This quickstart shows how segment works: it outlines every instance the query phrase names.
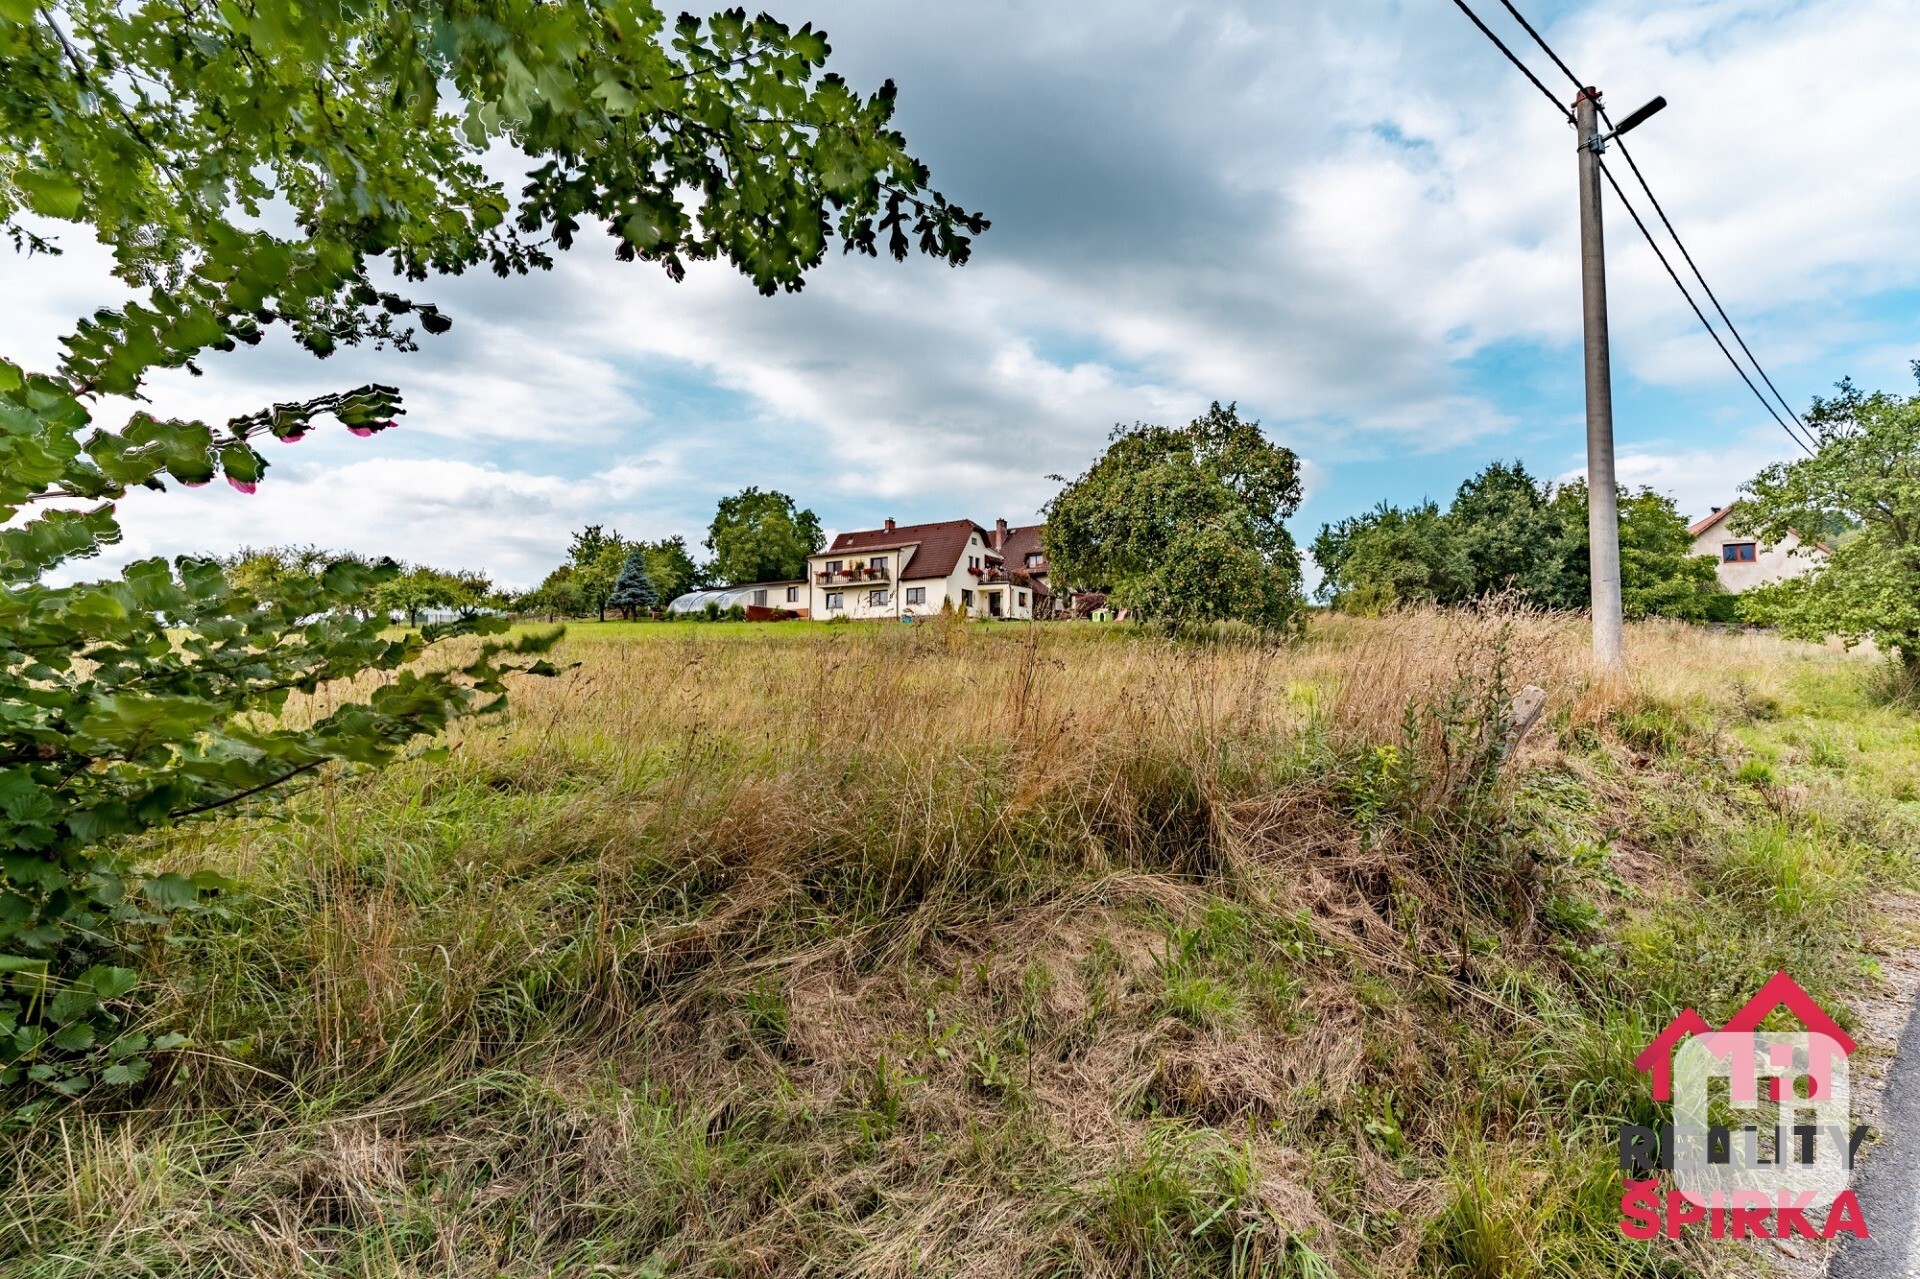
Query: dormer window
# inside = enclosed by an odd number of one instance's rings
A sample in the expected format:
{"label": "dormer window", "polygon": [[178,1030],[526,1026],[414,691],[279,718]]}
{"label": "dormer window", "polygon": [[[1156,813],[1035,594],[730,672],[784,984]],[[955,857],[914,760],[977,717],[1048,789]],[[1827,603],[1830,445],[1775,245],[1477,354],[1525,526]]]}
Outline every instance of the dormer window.
{"label": "dormer window", "polygon": [[1028,568],[1039,568],[1044,562],[1044,554],[1037,552],[1032,552],[1025,555],[1025,563]]}

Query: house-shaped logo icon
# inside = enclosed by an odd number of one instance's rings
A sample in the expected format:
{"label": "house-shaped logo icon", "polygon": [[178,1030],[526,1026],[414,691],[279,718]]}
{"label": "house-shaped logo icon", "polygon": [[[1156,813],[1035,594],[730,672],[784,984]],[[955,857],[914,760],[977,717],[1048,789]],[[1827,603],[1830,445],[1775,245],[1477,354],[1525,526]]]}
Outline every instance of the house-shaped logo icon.
{"label": "house-shaped logo icon", "polygon": [[[1855,1051],[1856,1043],[1786,972],[1778,972],[1719,1030],[1727,1032],[1755,1032],[1769,1015],[1781,1006],[1795,1016],[1810,1033],[1827,1036],[1849,1057]],[[1673,1093],[1673,1058],[1678,1045],[1690,1036],[1715,1034],[1715,1028],[1690,1006],[1677,1015],[1634,1061],[1635,1068],[1651,1075],[1652,1096],[1655,1101],[1671,1101]],[[1781,1100],[1779,1089],[1784,1081],[1775,1078],[1773,1100]]]}

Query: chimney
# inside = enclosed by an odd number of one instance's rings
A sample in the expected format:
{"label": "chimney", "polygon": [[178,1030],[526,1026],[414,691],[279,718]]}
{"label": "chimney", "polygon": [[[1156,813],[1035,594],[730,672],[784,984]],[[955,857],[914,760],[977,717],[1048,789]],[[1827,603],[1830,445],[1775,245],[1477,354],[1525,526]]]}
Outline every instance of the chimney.
{"label": "chimney", "polygon": [[1008,539],[1008,524],[1004,518],[998,518],[996,523],[994,546],[996,550],[1002,548]]}
{"label": "chimney", "polygon": [[896,523],[894,518],[889,517],[884,520],[884,531],[889,532],[895,531]]}

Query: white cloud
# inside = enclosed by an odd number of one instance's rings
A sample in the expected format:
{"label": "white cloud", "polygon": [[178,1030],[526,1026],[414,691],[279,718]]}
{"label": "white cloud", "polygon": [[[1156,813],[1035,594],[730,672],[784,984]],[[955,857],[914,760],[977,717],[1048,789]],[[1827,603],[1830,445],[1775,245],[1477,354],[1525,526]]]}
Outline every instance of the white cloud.
{"label": "white cloud", "polygon": [[[1731,436],[1720,447],[1652,447],[1623,452],[1616,457],[1617,481],[1633,491],[1645,486],[1673,499],[1680,513],[1691,522],[1735,500],[1739,486],[1767,464],[1802,456],[1777,428],[1765,432],[1757,430]],[[1561,482],[1585,477],[1585,468],[1569,468],[1558,477]]]}
{"label": "white cloud", "polygon": [[[405,430],[368,441],[310,440],[250,504],[223,492],[129,503],[130,540],[158,550],[305,539],[537,577],[580,523],[603,519],[632,534],[699,528],[717,496],[750,483],[785,489],[835,523],[953,516],[1029,518],[1052,489],[1045,475],[1082,471],[1114,422],[1185,420],[1214,398],[1231,399],[1314,462],[1311,489],[1324,502],[1397,488],[1446,494],[1458,479],[1424,458],[1465,446],[1554,466],[1579,449],[1577,389],[1542,420],[1460,366],[1494,347],[1539,345],[1542,359],[1573,369],[1579,333],[1572,138],[1546,105],[1450,7],[1349,0],[1171,6],[1140,0],[1073,6],[982,0],[932,9],[855,0],[805,0],[856,85],[899,78],[901,127],[952,196],[996,219],[967,269],[832,257],[799,295],[765,299],[718,264],[673,287],[654,268],[617,265],[594,235],[547,278],[439,281],[423,291],[456,316],[455,330],[409,358],[355,350],[321,364],[275,343],[156,384],[164,410],[221,416],[378,377],[408,392]],[[1621,111],[1660,91],[1674,104],[1633,137],[1634,152],[1746,335],[1796,401],[1851,368],[1904,375],[1903,348],[1857,299],[1920,285],[1919,166],[1908,163],[1907,122],[1920,114],[1920,30],[1910,0],[1631,0],[1566,8],[1546,33]],[[1698,421],[1622,421],[1622,478],[1665,486],[1704,510],[1786,443],[1760,435],[1724,451],[1717,440],[1751,428],[1756,410],[1619,211],[1609,213],[1616,379],[1660,392]],[[76,314],[110,297],[98,249],[75,244],[62,263],[10,263],[0,349],[45,361]]]}
{"label": "white cloud", "polygon": [[[125,540],[103,559],[109,566],[148,556],[195,551],[222,552],[243,545],[308,544],[455,567],[485,568],[501,583],[524,586],[536,583],[563,555],[571,531],[623,508],[631,515],[635,499],[678,480],[678,465],[668,456],[631,458],[587,479],[510,470],[466,461],[364,457],[350,461],[346,455],[300,466],[278,465],[256,495],[243,496],[222,485],[157,494],[137,491],[120,505]],[[628,536],[652,538],[675,531],[640,518],[614,520]]]}

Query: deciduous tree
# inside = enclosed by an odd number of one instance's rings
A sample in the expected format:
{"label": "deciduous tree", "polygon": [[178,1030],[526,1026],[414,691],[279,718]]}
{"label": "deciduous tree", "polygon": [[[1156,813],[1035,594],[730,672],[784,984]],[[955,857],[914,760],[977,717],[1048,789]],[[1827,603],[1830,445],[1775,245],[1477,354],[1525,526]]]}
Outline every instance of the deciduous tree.
{"label": "deciduous tree", "polygon": [[1068,483],[1047,507],[1046,547],[1054,580],[1107,588],[1112,605],[1173,623],[1235,619],[1275,628],[1294,626],[1301,618],[1299,558],[1284,522],[1297,508],[1301,496],[1296,455],[1266,439],[1257,423],[1240,420],[1235,407],[1214,403],[1205,414],[1179,429],[1145,424],[1116,429],[1105,452],[1086,473]]}
{"label": "deciduous tree", "polygon": [[825,540],[819,520],[811,510],[797,509],[793,499],[784,493],[750,487],[719,502],[705,545],[713,556],[707,574],[717,585],[796,579],[805,576],[807,557],[823,548]]}
{"label": "deciduous tree", "polygon": [[657,591],[660,603],[668,603],[698,586],[702,577],[701,570],[688,551],[684,537],[676,536],[638,544],[645,556],[646,573]]}
{"label": "deciduous tree", "polygon": [[232,586],[239,590],[258,591],[293,575],[316,576],[332,563],[347,561],[357,562],[371,566],[375,561],[348,553],[331,551],[311,545],[293,546],[245,547],[218,560]]}
{"label": "deciduous tree", "polygon": [[[154,0],[0,0],[0,227],[20,251],[56,253],[62,223],[89,228],[112,253],[119,301],[80,320],[48,372],[0,359],[0,811],[0,977],[0,1086],[25,1075],[59,1091],[138,1076],[146,1041],[113,1038],[131,983],[120,926],[192,900],[200,887],[178,874],[132,877],[117,840],[156,826],[237,807],[335,763],[384,764],[465,711],[497,705],[507,674],[549,640],[482,643],[463,665],[422,672],[411,665],[440,630],[394,640],[364,610],[397,569],[342,561],[239,589],[212,560],[140,560],[110,580],[53,586],[48,575],[119,541],[114,504],[131,488],[226,481],[251,493],[267,467],[263,441],[296,441],[330,420],[363,437],[391,429],[402,412],[396,390],[378,384],[237,413],[222,423],[178,419],[154,402],[153,370],[189,369],[280,330],[318,356],[364,341],[404,348],[452,323],[415,285],[483,265],[504,276],[545,267],[590,224],[605,228],[617,258],[651,260],[677,279],[690,261],[724,258],[764,292],[796,288],[831,244],[904,258],[912,249],[958,264],[984,221],[939,197],[891,124],[893,86],[865,96],[821,69],[829,51],[824,34],[736,11],[672,22],[645,0],[329,0],[183,4]],[[363,698],[334,700],[317,720],[276,718],[289,696],[370,670],[393,672]],[[518,154],[532,167],[510,190],[493,158]]]}
{"label": "deciduous tree", "polygon": [[1450,522],[1431,501],[1405,511],[1383,503],[1370,513],[1322,527],[1310,549],[1323,574],[1320,593],[1345,611],[1369,615],[1398,604],[1452,602],[1467,596],[1473,582],[1473,569],[1466,547]]}
{"label": "deciduous tree", "polygon": [[1584,531],[1576,547],[1568,539],[1578,531],[1566,528],[1550,506],[1556,486],[1532,476],[1518,458],[1512,462],[1496,461],[1461,483],[1446,513],[1448,524],[1468,562],[1462,598],[1512,591],[1544,608],[1575,609],[1587,606],[1585,568],[1577,569],[1573,578],[1567,577],[1571,560],[1585,564]]}
{"label": "deciduous tree", "polygon": [[421,613],[434,609],[453,609],[471,612],[480,608],[493,589],[486,574],[462,570],[450,572],[426,566],[409,566],[377,588],[373,597],[375,609],[384,615],[401,614],[409,625],[418,625]]}
{"label": "deciduous tree", "polygon": [[587,608],[580,585],[574,580],[575,570],[571,564],[559,566],[546,577],[537,588],[525,597],[524,604],[528,611],[547,614],[550,620],[575,616]]}
{"label": "deciduous tree", "polygon": [[580,594],[586,608],[595,612],[599,620],[604,621],[609,598],[632,545],[615,530],[607,530],[603,525],[590,525],[574,535],[569,551],[568,562],[573,571],[571,581]]}
{"label": "deciduous tree", "polygon": [[[1753,602],[1757,615],[1807,639],[1837,634],[1851,644],[1870,639],[1899,661],[1909,682],[1920,687],[1920,395],[1902,396],[1884,392],[1862,393],[1849,381],[1842,381],[1834,398],[1816,400],[1806,419],[1819,447],[1812,457],[1768,467],[1747,485],[1731,519],[1736,529],[1776,544],[1795,534],[1803,542],[1834,536],[1832,553],[1807,577],[1764,590]],[[1920,360],[1913,369],[1920,380]]]}
{"label": "deciduous tree", "polygon": [[[1713,620],[1716,599],[1726,595],[1710,557],[1692,555],[1687,525],[1671,499],[1646,487],[1630,492],[1622,486],[1618,498],[1623,613],[1630,618],[1657,616],[1696,622]],[[1550,506],[1565,550],[1557,599],[1574,608],[1590,607],[1590,541],[1588,523],[1588,491],[1584,480],[1577,480],[1556,489]]]}
{"label": "deciduous tree", "polygon": [[[1445,513],[1429,502],[1406,511],[1383,503],[1372,512],[1323,526],[1312,547],[1324,575],[1319,592],[1343,608],[1364,613],[1398,602],[1466,603],[1508,591],[1542,609],[1583,609],[1589,605],[1588,504],[1584,480],[1557,486],[1536,480],[1518,463],[1495,462],[1462,484]],[[1712,620],[1724,595],[1711,559],[1692,555],[1687,526],[1670,499],[1645,488],[1619,494],[1623,607],[1628,617],[1663,616],[1692,621]]]}

